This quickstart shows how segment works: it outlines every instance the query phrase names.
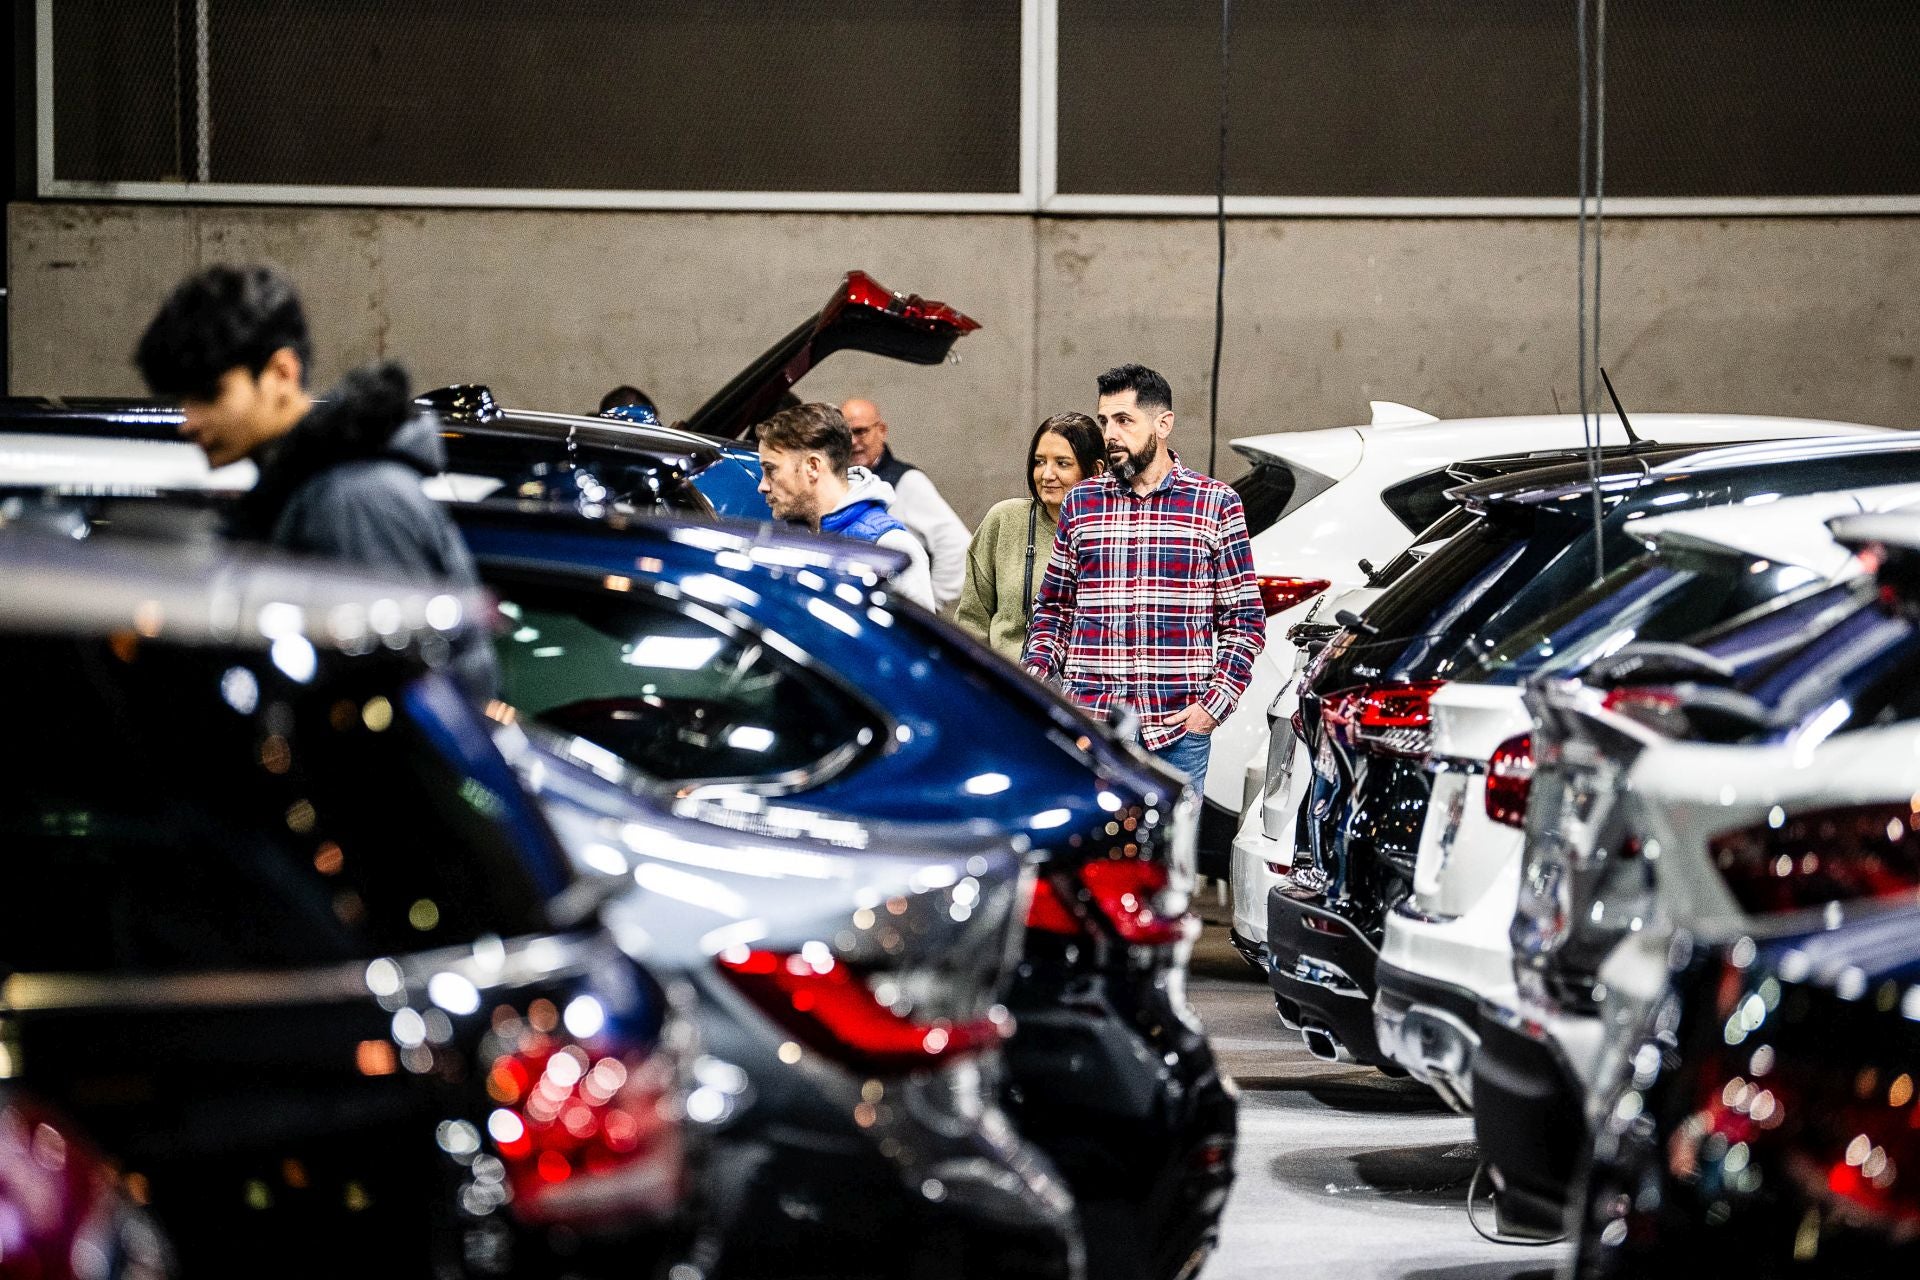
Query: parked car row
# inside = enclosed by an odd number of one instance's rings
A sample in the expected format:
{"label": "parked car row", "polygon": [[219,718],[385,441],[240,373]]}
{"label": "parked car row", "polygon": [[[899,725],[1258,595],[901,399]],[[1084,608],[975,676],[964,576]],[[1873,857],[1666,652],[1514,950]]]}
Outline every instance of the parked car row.
{"label": "parked car row", "polygon": [[[1296,684],[1274,706],[1268,769],[1244,817],[1236,858],[1259,837],[1275,800],[1293,804],[1290,858],[1271,858],[1261,937],[1241,931],[1255,904],[1236,903],[1236,942],[1271,983],[1280,1017],[1316,1054],[1411,1074],[1473,1120],[1500,1230],[1533,1239],[1572,1235],[1578,1275],[1669,1274],[1708,1256],[1759,1275],[1874,1273],[1915,1257],[1920,995],[1913,927],[1920,900],[1919,682],[1920,444],[1906,436],[1852,433],[1748,443],[1602,446],[1595,462],[1458,462],[1432,528],[1340,605],[1338,621],[1301,626]],[[1236,894],[1262,884],[1236,867]]]}
{"label": "parked car row", "polygon": [[[1192,1276],[1210,1253],[1233,1171],[1236,1102],[1184,997],[1199,802],[1176,774],[964,635],[891,592],[902,558],[876,547],[715,520],[752,487],[720,476],[753,456],[722,435],[501,410],[476,386],[428,396],[443,416],[452,473],[433,484],[473,551],[489,595],[469,599],[231,549],[217,537],[223,509],[252,479],[183,451],[164,406],[45,400],[0,406],[0,642],[36,755],[0,783],[15,877],[0,909],[0,1076],[100,1157],[124,1216],[153,1238],[152,1266],[336,1274],[358,1258],[391,1273],[731,1276]],[[849,344],[932,363],[973,323],[940,304],[891,295],[861,277],[696,416],[706,431],[738,434],[820,355]],[[493,639],[502,696],[481,710],[462,703],[444,670],[451,645],[477,627]]]}

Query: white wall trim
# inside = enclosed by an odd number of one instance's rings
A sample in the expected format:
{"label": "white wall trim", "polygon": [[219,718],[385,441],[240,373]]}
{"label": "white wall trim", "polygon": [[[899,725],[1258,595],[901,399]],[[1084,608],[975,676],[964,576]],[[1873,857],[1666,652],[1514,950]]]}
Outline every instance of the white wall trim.
{"label": "white wall trim", "polygon": [[1040,110],[1038,171],[1036,210],[1044,210],[1057,195],[1058,141],[1058,0],[1042,0],[1037,34],[1038,100]]}
{"label": "white wall trim", "polygon": [[54,122],[53,118],[54,86],[54,63],[52,41],[53,0],[38,0],[35,22],[37,115],[36,122],[37,148],[37,189],[44,196],[54,181]]}
{"label": "white wall trim", "polygon": [[1032,213],[1033,200],[1024,193],[805,192],[653,191],[274,185],[222,183],[104,182],[42,181],[40,195],[60,199],[189,203],[570,209],[753,212],[998,213]]}
{"label": "white wall trim", "polygon": [[[1574,197],[1227,197],[1226,214],[1240,217],[1455,218],[1577,217],[1579,201]],[[1920,196],[1722,197],[1625,197],[1609,195],[1604,209],[1607,217],[1699,217],[1909,215],[1920,214]],[[1042,203],[1042,213],[1075,216],[1214,217],[1217,211],[1214,195],[1169,196],[1057,194]]]}
{"label": "white wall trim", "polygon": [[1020,195],[1026,210],[1037,209],[1043,193],[1042,170],[1046,138],[1051,134],[1051,126],[1042,109],[1043,82],[1041,33],[1044,11],[1051,9],[1058,0],[1022,0],[1020,107],[1021,150],[1020,159]]}

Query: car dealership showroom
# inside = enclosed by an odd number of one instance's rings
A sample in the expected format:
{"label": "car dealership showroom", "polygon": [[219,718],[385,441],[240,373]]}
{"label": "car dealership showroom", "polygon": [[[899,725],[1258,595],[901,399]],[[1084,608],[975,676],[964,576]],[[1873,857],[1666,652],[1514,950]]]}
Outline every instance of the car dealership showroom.
{"label": "car dealership showroom", "polygon": [[1593,1280],[1920,1277],[1920,43],[1916,0],[12,0],[10,185],[0,275],[0,1075],[0,1280],[507,1280]]}

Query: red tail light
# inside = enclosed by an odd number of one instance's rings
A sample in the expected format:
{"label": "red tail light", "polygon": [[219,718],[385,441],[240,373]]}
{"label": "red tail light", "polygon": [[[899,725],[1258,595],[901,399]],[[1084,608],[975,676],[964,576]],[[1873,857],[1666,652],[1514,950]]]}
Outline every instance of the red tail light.
{"label": "red tail light", "polygon": [[1727,962],[1721,975],[1716,1024],[1704,1052],[1690,1114],[1667,1142],[1667,1166],[1676,1176],[1756,1197],[1765,1213],[1783,1199],[1777,1179],[1796,1184],[1808,1200],[1833,1206],[1832,1219],[1848,1230],[1876,1229],[1910,1241],[1920,1229],[1920,1142],[1920,1104],[1899,1028],[1876,1025],[1861,1009],[1822,990],[1802,988],[1766,995],[1775,978],[1757,984]]}
{"label": "red tail light", "polygon": [[1323,702],[1322,717],[1334,727],[1344,726],[1353,744],[1367,746],[1388,754],[1415,757],[1426,755],[1431,745],[1430,699],[1446,682],[1428,681],[1399,685],[1379,686],[1355,690]]}
{"label": "red tail light", "polygon": [[578,1223],[639,1213],[670,1215],[680,1200],[683,1165],[678,1124],[671,1103],[675,1083],[671,1068],[661,1056],[606,1051],[605,1037],[575,1039],[559,1031],[544,1033],[529,1026],[509,1032],[512,1047],[492,1060],[484,1084],[497,1109],[488,1118],[487,1130],[504,1165],[516,1216],[538,1223]]}
{"label": "red tail light", "polygon": [[1259,575],[1256,580],[1266,614],[1271,617],[1312,599],[1328,589],[1332,583],[1325,579]]}
{"label": "red tail light", "polygon": [[1920,816],[1908,801],[1826,809],[1789,817],[1776,809],[1777,826],[1770,824],[1725,833],[1708,841],[1708,849],[1715,866],[1742,907],[1756,914],[1787,911],[1834,902],[1909,893],[1920,887]]}
{"label": "red tail light", "polygon": [[738,947],[722,953],[717,960],[723,972],[768,1016],[810,1049],[863,1071],[892,1074],[932,1068],[951,1058],[995,1045],[1011,1028],[1006,1018],[985,1017],[959,1022],[948,1020],[918,1021],[883,1004],[863,974],[834,958]]}
{"label": "red tail light", "polygon": [[1602,700],[1603,708],[1620,714],[1655,731],[1671,737],[1682,737],[1688,734],[1688,724],[1681,697],[1672,689],[1659,686],[1626,686],[1607,690]]}
{"label": "red tail light", "polygon": [[1050,879],[1043,875],[1036,879],[1034,892],[1025,926],[1030,930],[1066,936],[1074,936],[1082,933],[1080,923],[1061,900]]}
{"label": "red tail light", "polygon": [[1085,865],[1079,872],[1095,903],[1125,941],[1132,944],[1154,945],[1177,942],[1185,935],[1185,916],[1161,912],[1155,900],[1169,887],[1170,877],[1167,866],[1135,857],[1103,860]]}
{"label": "red tail light", "polygon": [[961,334],[981,328],[979,323],[945,303],[924,299],[918,295],[896,295],[867,273],[855,270],[847,275],[840,302],[868,307],[918,322],[931,329],[951,329]]}
{"label": "red tail light", "polygon": [[[1159,899],[1171,884],[1168,867],[1133,856],[1090,862],[1079,869],[1079,878],[1095,908],[1109,921],[1126,944],[1159,945],[1180,941],[1185,936],[1185,913],[1163,911]],[[1030,930],[1065,936],[1084,936],[1085,930],[1049,879],[1044,876],[1038,879],[1027,923]]]}
{"label": "red tail light", "polygon": [[1514,827],[1523,826],[1535,765],[1530,734],[1523,734],[1501,742],[1491,757],[1485,788],[1485,811],[1492,821]]}

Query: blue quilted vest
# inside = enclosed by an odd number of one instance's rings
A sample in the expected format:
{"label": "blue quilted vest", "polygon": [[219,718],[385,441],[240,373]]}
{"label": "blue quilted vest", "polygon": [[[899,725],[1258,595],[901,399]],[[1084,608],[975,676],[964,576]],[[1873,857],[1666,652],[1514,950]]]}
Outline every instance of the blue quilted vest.
{"label": "blue quilted vest", "polygon": [[821,531],[876,543],[884,534],[895,531],[906,531],[906,526],[889,512],[886,506],[878,500],[869,499],[856,502],[824,516],[821,521]]}

